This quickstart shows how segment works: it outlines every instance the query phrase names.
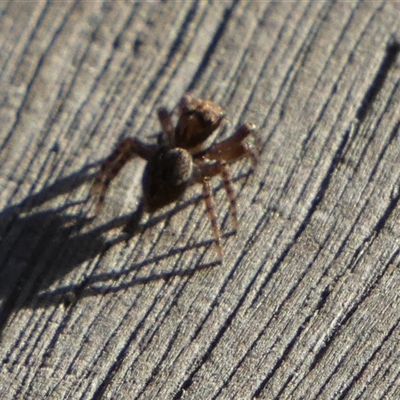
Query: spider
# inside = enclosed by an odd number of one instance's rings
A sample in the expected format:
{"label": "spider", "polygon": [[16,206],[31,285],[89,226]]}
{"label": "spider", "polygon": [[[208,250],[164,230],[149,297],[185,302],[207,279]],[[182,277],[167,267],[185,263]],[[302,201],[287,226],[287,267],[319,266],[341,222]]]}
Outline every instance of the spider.
{"label": "spider", "polygon": [[103,163],[96,177],[91,190],[91,194],[97,196],[96,213],[100,211],[110,183],[126,163],[137,156],[147,161],[142,179],[143,199],[142,204],[144,211],[151,213],[180,199],[188,187],[196,182],[202,184],[204,200],[208,217],[211,223],[214,240],[219,258],[222,259],[223,255],[220,230],[218,225],[210,179],[217,175],[222,175],[223,183],[230,205],[230,211],[235,232],[238,226],[236,196],[231,181],[231,175],[228,164],[243,157],[247,157],[251,159],[253,170],[257,164],[258,152],[257,146],[258,140],[255,134],[255,125],[247,123],[241,125],[232,136],[220,142],[204,149],[206,140],[220,127],[225,118],[225,112],[221,107],[210,101],[192,97],[190,94],[185,94],[180,101],[178,109],[179,118],[176,127],[172,124],[171,116],[167,109],[163,107],[158,109],[158,116],[162,131],[158,137],[157,145],[146,144],[134,138],[127,138],[122,140],[111,154]]}

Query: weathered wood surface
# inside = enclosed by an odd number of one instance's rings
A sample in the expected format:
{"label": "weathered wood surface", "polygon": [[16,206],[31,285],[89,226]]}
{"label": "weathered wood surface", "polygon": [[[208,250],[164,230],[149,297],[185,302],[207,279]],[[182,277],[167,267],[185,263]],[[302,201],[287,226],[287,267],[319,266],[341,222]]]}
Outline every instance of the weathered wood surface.
{"label": "weathered wood surface", "polygon": [[[399,254],[400,144],[399,77],[400,3],[392,1],[314,2],[231,1],[159,2],[19,2],[11,0],[0,3],[0,146],[0,229],[1,347],[0,398],[5,399],[76,399],[80,398],[147,399],[391,399],[400,398],[400,287]],[[216,256],[199,186],[191,188],[181,203],[150,219],[139,233],[126,243],[120,229],[138,205],[143,161],[131,162],[112,186],[103,211],[95,221],[87,221],[91,205],[85,202],[97,163],[106,157],[121,137],[132,135],[152,141],[159,128],[155,111],[161,104],[173,109],[185,91],[215,100],[226,108],[232,128],[245,121],[257,123],[263,147],[258,170],[250,177],[245,161],[232,167],[239,199],[240,231],[231,237],[228,205],[219,179],[215,179],[219,219],[223,226],[225,257],[222,266],[211,267]]]}

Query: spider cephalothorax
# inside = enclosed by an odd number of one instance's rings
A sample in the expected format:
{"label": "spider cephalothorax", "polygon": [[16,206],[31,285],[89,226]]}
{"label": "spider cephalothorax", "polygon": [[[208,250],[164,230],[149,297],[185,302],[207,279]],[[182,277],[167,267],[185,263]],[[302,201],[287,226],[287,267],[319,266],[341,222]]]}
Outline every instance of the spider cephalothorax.
{"label": "spider cephalothorax", "polygon": [[[219,256],[222,257],[222,248],[220,242],[220,230],[218,226],[210,181],[211,176],[222,175],[225,190],[229,199],[234,228],[237,228],[236,196],[231,183],[231,177],[228,164],[244,156],[249,157],[255,168],[258,153],[254,133],[255,126],[247,123],[240,126],[232,136],[205,149],[201,148],[204,143],[220,126],[225,117],[225,113],[222,108],[208,100],[198,99],[187,94],[182,97],[179,107],[179,117],[176,127],[173,125],[170,114],[165,108],[159,108],[158,115],[162,130],[158,145],[145,144],[137,139],[129,138],[122,140],[112,154],[104,161],[92,187],[92,194],[98,194],[97,211],[101,208],[110,182],[127,162],[136,156],[143,158],[147,163],[142,180],[144,211],[153,212],[180,199],[188,187],[194,183],[201,183],[203,187],[203,194],[208,216],[211,222],[213,233]],[[253,140],[247,140],[251,134]]]}

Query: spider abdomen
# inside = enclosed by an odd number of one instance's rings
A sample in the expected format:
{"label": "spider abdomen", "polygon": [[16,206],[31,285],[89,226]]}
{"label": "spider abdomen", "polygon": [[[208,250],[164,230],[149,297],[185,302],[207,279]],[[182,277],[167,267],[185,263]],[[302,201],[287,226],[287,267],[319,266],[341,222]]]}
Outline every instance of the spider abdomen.
{"label": "spider abdomen", "polygon": [[162,147],[157,150],[149,161],[144,172],[142,182],[144,198],[147,211],[151,212],[174,202],[178,200],[183,194],[190,183],[192,176],[193,164],[191,156],[189,152],[180,148],[174,148]]}

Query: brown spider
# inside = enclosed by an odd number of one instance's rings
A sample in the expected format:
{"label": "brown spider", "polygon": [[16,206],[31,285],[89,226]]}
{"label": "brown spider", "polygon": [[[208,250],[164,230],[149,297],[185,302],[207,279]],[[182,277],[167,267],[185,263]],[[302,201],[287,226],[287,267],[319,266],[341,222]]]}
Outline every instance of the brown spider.
{"label": "brown spider", "polygon": [[[206,149],[202,149],[203,144],[221,124],[225,117],[225,113],[221,107],[207,100],[194,98],[189,94],[185,94],[182,98],[179,105],[179,119],[175,128],[172,123],[170,114],[165,107],[158,109],[158,116],[162,129],[157,145],[144,144],[137,139],[129,138],[122,140],[110,156],[104,161],[92,187],[91,193],[98,196],[96,207],[97,213],[101,208],[109,185],[124,165],[137,155],[147,161],[142,180],[143,194],[144,198],[142,203],[144,211],[153,212],[180,199],[188,187],[193,183],[201,183],[203,187],[203,195],[208,216],[210,220],[219,257],[222,258],[221,236],[217,221],[210,178],[218,174],[222,175],[224,187],[229,200],[234,229],[238,227],[236,203],[236,196],[231,183],[231,176],[228,164],[244,156],[250,157],[253,168],[256,166],[258,153],[256,143],[257,139],[254,133],[255,126],[248,123],[241,125],[231,137]],[[251,134],[255,140],[244,140]]]}

